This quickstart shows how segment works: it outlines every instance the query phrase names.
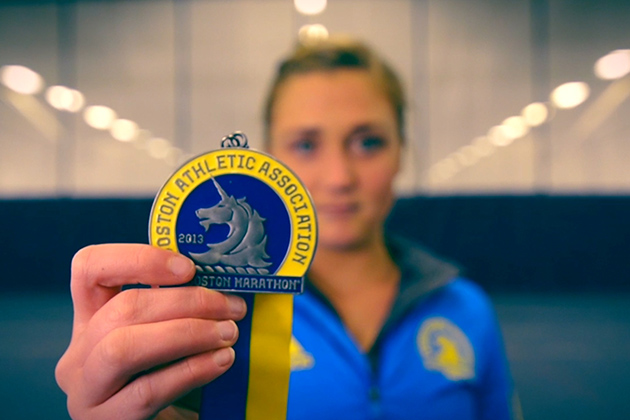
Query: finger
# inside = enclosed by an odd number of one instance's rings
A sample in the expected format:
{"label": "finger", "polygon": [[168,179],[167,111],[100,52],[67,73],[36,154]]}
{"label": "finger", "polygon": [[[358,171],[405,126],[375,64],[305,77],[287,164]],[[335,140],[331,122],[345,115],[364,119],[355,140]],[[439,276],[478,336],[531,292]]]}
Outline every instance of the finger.
{"label": "finger", "polygon": [[173,319],[186,318],[198,318],[219,320],[228,319],[240,320],[246,313],[246,305],[243,299],[235,295],[230,295],[201,287],[178,287],[176,288],[144,289],[130,289],[120,293],[105,304],[91,319],[90,324],[104,324],[116,328],[128,325],[150,323]]}
{"label": "finger", "polygon": [[172,285],[181,284],[189,280],[194,275],[194,264],[190,259],[173,252],[142,244],[106,244],[89,246],[80,250],[73,258],[71,288],[75,312],[75,327],[81,326],[88,321],[99,308],[120,291],[123,285],[139,283],[154,285]]}
{"label": "finger", "polygon": [[156,323],[169,320],[193,318],[213,320],[239,320],[243,318],[246,312],[246,304],[242,298],[199,287],[182,287],[180,288],[148,289],[131,289],[120,293],[107,302],[93,317],[86,326],[82,335],[75,340],[77,349],[81,353],[87,353],[102,339],[113,330],[130,325]]}
{"label": "finger", "polygon": [[238,329],[234,321],[213,321],[194,319],[182,319],[122,328],[113,331],[98,344],[89,355],[84,365],[82,382],[90,385],[76,390],[84,395],[82,399],[89,405],[97,405],[108,399],[125,385],[133,376],[189,356],[233,345],[238,337]]}
{"label": "finger", "polygon": [[142,325],[176,319],[194,318],[212,320],[225,320],[230,319],[238,321],[244,317],[247,309],[243,299],[234,295],[229,295],[199,287],[183,287],[181,288],[144,289],[132,289],[119,293],[103,306],[86,325],[82,333],[74,336],[69,348],[60,359],[55,370],[55,376],[60,388],[66,392],[77,383],[77,376],[71,372],[84,365],[87,357],[104,337],[116,329],[136,324]]}
{"label": "finger", "polygon": [[94,408],[89,418],[96,419],[107,419],[148,418],[183,395],[212,381],[222,374],[233,364],[235,356],[233,348],[228,347],[213,351],[204,353],[189,357],[161,369],[135,379],[104,403]]}

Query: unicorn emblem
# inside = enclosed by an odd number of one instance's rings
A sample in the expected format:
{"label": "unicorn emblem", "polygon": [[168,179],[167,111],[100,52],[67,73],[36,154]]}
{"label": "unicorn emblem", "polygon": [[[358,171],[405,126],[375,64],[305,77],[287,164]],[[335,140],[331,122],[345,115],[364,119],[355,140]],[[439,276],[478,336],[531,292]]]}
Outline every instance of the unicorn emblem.
{"label": "unicorn emblem", "polygon": [[[226,239],[222,242],[207,244],[209,250],[203,253],[190,253],[191,257],[198,263],[217,267],[205,267],[209,269],[215,269],[221,272],[224,270],[230,272],[235,271],[230,267],[238,267],[238,272],[244,271],[242,267],[249,267],[247,271],[263,274],[268,271],[263,268],[272,264],[264,260],[270,258],[265,249],[267,239],[263,224],[264,219],[247,203],[245,198],[236,199],[226,193],[216,181],[212,178],[214,184],[221,197],[220,201],[212,207],[199,209],[194,212],[207,232],[212,224],[228,224],[229,232]],[[228,266],[224,268],[220,266]]]}

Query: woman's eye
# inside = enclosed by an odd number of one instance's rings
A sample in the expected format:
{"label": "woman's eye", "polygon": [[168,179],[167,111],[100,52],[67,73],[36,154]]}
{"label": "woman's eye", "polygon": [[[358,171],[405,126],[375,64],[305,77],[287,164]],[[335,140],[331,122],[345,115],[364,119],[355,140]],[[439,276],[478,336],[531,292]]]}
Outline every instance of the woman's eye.
{"label": "woman's eye", "polygon": [[316,146],[314,141],[309,139],[301,139],[293,143],[293,149],[299,153],[303,154],[307,154],[311,153],[315,150],[315,146]]}
{"label": "woman's eye", "polygon": [[370,153],[375,152],[381,149],[386,145],[386,141],[382,137],[374,136],[370,136],[357,139],[354,143],[356,148],[358,152],[363,153]]}

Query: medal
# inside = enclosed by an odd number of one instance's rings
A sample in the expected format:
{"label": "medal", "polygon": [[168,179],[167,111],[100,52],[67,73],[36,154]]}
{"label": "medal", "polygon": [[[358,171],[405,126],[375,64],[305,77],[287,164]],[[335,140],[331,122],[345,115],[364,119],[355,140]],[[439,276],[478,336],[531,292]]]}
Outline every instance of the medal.
{"label": "medal", "polygon": [[182,253],[195,261],[197,274],[190,284],[224,291],[282,293],[296,294],[303,292],[303,277],[311,262],[316,246],[316,217],[310,196],[300,181],[290,169],[269,155],[246,148],[246,137],[239,132],[223,139],[223,148],[199,156],[187,162],[172,175],[158,193],[151,212],[149,236],[152,245]]}
{"label": "medal", "polygon": [[198,156],[185,163],[168,179],[155,198],[149,221],[149,240],[152,245],[180,253],[192,259],[196,267],[196,274],[189,284],[222,291],[242,293],[248,305],[248,314],[239,324],[239,339],[235,345],[236,359],[234,365],[222,376],[204,387],[200,419],[256,419],[285,418],[290,368],[289,353],[292,319],[292,295],[303,292],[305,274],[313,258],[317,241],[317,220],[310,195],[296,175],[286,166],[268,154],[249,149],[245,135],[238,132],[222,139],[222,148]]}

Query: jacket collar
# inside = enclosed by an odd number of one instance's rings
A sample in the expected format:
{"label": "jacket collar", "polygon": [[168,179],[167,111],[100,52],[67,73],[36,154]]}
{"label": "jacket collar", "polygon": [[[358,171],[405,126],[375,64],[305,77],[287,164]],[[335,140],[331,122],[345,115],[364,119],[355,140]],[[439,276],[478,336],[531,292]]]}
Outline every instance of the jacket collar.
{"label": "jacket collar", "polygon": [[[421,302],[450,282],[458,276],[460,270],[453,264],[445,261],[433,255],[415,242],[387,232],[385,240],[387,248],[392,258],[401,271],[401,279],[398,293],[396,297],[389,315],[368,355],[372,359],[377,355],[380,342],[390,329],[399,323],[404,316]],[[339,315],[328,299],[307,277],[306,282],[306,291],[315,296],[325,304],[332,312]]]}

